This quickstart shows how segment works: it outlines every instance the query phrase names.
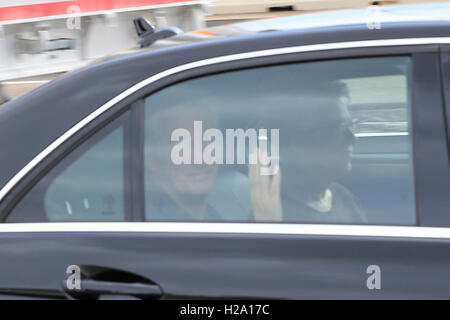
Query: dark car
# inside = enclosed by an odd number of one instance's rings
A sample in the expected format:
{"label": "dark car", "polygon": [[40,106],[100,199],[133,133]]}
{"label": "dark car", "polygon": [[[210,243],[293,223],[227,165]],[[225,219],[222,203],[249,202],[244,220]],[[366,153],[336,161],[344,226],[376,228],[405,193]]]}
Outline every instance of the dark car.
{"label": "dark car", "polygon": [[449,163],[450,83],[450,21],[439,15],[450,11],[450,4],[381,7],[373,21],[365,9],[304,15],[212,28],[157,41],[152,47],[104,61],[68,74],[0,107],[0,298],[96,298],[109,297],[172,298],[393,299],[450,298],[450,167]]}

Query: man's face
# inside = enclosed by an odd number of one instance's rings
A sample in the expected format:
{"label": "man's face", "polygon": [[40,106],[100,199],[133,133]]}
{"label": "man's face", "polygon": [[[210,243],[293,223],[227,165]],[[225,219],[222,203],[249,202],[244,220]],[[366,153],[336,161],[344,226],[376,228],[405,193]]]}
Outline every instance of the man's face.
{"label": "man's face", "polygon": [[[292,172],[292,176],[287,179],[294,181],[303,180],[305,182],[317,180],[328,180],[332,181],[340,177],[351,170],[351,163],[353,148],[355,142],[355,138],[353,132],[353,122],[348,111],[347,107],[336,99],[330,99],[326,107],[313,105],[307,108],[300,108],[296,117],[299,121],[290,132],[285,146],[279,145],[282,152],[281,159],[282,165]],[[318,101],[318,103],[323,103],[323,101]]]}
{"label": "man's face", "polygon": [[[167,191],[181,194],[204,195],[208,193],[212,188],[216,179],[217,173],[217,165],[195,164],[183,164],[177,165],[172,162],[171,157],[171,151],[176,142],[171,142],[171,135],[173,130],[182,128],[188,130],[191,136],[191,143],[194,138],[194,121],[202,121],[204,131],[212,126],[212,121],[205,114],[205,110],[200,108],[187,108],[178,112],[174,112],[160,119],[158,125],[162,128],[161,133],[160,140],[157,148],[149,148],[147,155],[148,164],[153,177],[157,177],[157,183],[162,184]],[[192,158],[196,157],[194,148],[191,148]]]}

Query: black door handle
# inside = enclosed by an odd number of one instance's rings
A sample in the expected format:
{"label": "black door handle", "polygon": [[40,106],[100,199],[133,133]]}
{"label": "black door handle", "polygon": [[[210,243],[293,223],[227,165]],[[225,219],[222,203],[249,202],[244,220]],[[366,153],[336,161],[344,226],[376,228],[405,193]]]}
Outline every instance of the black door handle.
{"label": "black door handle", "polygon": [[163,295],[162,289],[156,284],[140,276],[120,270],[100,267],[85,266],[81,267],[83,276],[80,280],[80,289],[69,289],[67,286],[67,281],[63,280],[62,284],[64,292],[69,299],[99,299],[103,296],[108,297],[134,297],[144,299],[157,299]]}

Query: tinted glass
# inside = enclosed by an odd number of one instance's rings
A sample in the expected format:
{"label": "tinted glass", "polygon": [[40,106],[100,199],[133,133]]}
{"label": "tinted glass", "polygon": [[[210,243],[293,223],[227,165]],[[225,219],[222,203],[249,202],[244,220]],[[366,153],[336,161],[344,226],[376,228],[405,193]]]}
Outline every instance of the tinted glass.
{"label": "tinted glass", "polygon": [[125,206],[124,175],[125,159],[124,146],[125,124],[130,116],[126,113],[102,129],[72,152],[59,163],[34,186],[31,190],[21,201],[8,217],[6,222],[48,222],[83,221],[126,221]]}
{"label": "tinted glass", "polygon": [[400,224],[411,225],[416,223],[412,164],[410,115],[410,57],[388,57],[384,58],[364,58],[283,65],[230,72],[189,80],[164,89],[145,99],[145,172],[146,220],[151,221],[277,221],[303,223]]}

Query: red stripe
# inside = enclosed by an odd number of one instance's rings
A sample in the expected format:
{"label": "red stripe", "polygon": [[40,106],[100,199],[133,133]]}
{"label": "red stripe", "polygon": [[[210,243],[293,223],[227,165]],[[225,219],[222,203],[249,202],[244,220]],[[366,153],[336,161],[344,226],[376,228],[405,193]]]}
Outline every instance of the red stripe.
{"label": "red stripe", "polygon": [[147,6],[182,2],[186,2],[188,1],[170,0],[73,0],[73,1],[49,3],[11,7],[0,8],[0,21],[7,21],[42,17],[64,15],[68,13],[67,10],[70,5],[77,5],[80,9],[81,13],[85,13],[99,11]]}

